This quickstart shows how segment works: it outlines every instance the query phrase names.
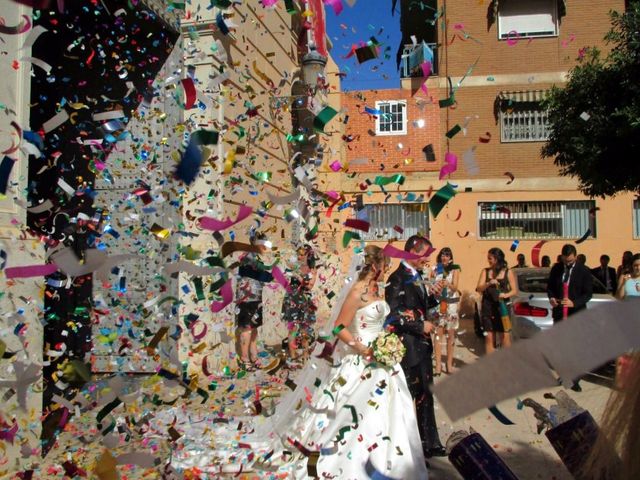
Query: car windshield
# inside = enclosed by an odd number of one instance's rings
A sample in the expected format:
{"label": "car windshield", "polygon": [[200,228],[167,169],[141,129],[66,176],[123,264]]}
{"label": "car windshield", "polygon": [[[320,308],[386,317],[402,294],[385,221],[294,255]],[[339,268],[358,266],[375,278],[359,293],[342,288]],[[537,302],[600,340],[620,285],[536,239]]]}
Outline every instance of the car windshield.
{"label": "car windshield", "polygon": [[516,275],[517,276],[518,288],[521,292],[532,293],[543,293],[547,291],[547,283],[550,270],[549,269],[541,270],[519,270]]}
{"label": "car windshield", "polygon": [[[530,293],[546,293],[547,289],[547,285],[550,269],[518,269],[516,273],[519,291],[523,292]],[[592,276],[593,284],[593,294],[609,294],[603,284],[599,280]]]}

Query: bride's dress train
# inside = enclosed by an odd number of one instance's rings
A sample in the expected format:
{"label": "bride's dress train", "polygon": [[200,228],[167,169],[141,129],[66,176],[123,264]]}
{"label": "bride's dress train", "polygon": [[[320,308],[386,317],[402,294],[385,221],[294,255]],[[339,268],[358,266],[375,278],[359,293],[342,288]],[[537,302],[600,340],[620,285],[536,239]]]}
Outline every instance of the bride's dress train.
{"label": "bride's dress train", "polygon": [[[197,467],[208,472],[251,470],[257,473],[265,469],[265,477],[279,472],[288,478],[305,479],[314,477],[341,479],[366,479],[376,474],[393,479],[427,479],[427,474],[412,399],[399,364],[393,368],[375,367],[367,364],[361,356],[355,355],[349,346],[339,342],[330,359],[313,357],[296,377],[297,388],[282,398],[273,416],[236,419],[232,424],[215,423],[215,419],[193,422],[173,456],[172,465],[177,468]],[[371,303],[358,310],[348,329],[357,340],[366,345],[373,341],[383,329],[383,323],[390,308],[382,299]]]}

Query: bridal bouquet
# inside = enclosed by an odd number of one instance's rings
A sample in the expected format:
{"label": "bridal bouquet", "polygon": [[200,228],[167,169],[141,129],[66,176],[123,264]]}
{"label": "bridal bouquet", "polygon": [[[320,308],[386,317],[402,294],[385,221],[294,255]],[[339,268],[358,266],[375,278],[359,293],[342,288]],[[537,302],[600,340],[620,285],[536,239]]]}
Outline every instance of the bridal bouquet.
{"label": "bridal bouquet", "polygon": [[406,350],[399,337],[395,333],[383,332],[373,341],[372,347],[375,360],[380,363],[387,366],[393,366],[399,363],[405,355]]}

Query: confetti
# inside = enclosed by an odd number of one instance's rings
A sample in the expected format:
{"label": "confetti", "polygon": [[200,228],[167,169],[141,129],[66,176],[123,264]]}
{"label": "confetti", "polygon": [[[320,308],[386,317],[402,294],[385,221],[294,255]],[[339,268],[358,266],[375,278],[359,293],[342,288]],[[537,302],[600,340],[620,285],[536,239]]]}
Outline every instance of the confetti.
{"label": "confetti", "polygon": [[509,180],[506,184],[508,185],[512,183],[513,182],[515,178],[513,174],[510,172],[505,172],[503,175],[507,176],[509,179]]}

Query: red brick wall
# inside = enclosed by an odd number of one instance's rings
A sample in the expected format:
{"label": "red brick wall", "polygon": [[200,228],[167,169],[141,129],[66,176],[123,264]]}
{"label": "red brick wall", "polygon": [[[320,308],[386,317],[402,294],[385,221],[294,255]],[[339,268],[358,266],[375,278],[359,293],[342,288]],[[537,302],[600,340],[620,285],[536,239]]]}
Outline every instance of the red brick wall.
{"label": "red brick wall", "polygon": [[[345,128],[345,134],[355,139],[347,145],[347,158],[350,172],[396,172],[439,171],[441,165],[440,116],[438,105],[431,103],[431,99],[420,90],[413,97],[410,90],[397,89],[343,92],[342,95],[342,106],[349,118]],[[375,135],[375,117],[364,113],[365,106],[375,109],[375,102],[385,100],[405,100],[407,104],[407,135]],[[422,149],[429,144],[433,144],[436,162],[426,162]],[[418,119],[422,119],[426,122],[423,128],[417,128],[412,123]],[[368,159],[364,163],[352,161],[361,159]],[[411,163],[405,160],[412,159]],[[397,147],[402,143],[402,148]]]}
{"label": "red brick wall", "polygon": [[[442,48],[439,57],[439,71],[442,76],[462,76],[478,57],[481,57],[472,75],[491,75],[515,73],[567,71],[574,65],[579,49],[585,46],[596,46],[601,49],[606,50],[603,38],[611,26],[609,15],[610,10],[624,11],[624,0],[567,0],[567,15],[560,18],[559,36],[548,38],[521,39],[512,47],[504,40],[498,40],[498,25],[496,20],[487,30],[487,12],[490,2],[474,0],[458,0],[446,2],[446,20],[448,25],[446,43],[451,43],[446,54]],[[464,32],[481,43],[475,43],[473,39],[461,40],[459,30],[455,29],[455,25],[462,26]],[[439,44],[445,43],[441,30]],[[443,1],[438,1],[440,8]]]}
{"label": "red brick wall", "polygon": [[[545,90],[551,87],[550,81],[539,78],[546,73],[568,72],[576,63],[579,49],[585,46],[596,46],[604,51],[608,50],[602,38],[611,27],[608,11],[613,10],[624,11],[623,0],[567,0],[567,15],[561,18],[558,37],[548,38],[521,39],[511,47],[505,40],[498,40],[498,25],[496,20],[487,30],[487,9],[490,2],[474,0],[447,1],[446,34],[440,29],[439,70],[440,78],[453,77],[457,79],[466,74],[471,66],[477,61],[469,76],[457,90],[455,95],[457,103],[455,108],[441,109],[442,146],[441,155],[448,150],[459,156],[458,170],[450,179],[501,177],[507,170],[517,177],[554,177],[560,172],[551,158],[542,158],[540,152],[545,142],[526,142],[500,143],[500,127],[494,115],[494,102],[501,91]],[[474,146],[478,173],[469,172],[462,155]],[[463,126],[467,118],[471,118],[466,136],[460,133],[450,140],[443,135],[457,124]],[[445,98],[447,93],[432,87],[431,92],[436,98]],[[491,134],[490,143],[480,143],[479,137],[487,132]],[[509,75],[520,75],[518,81],[510,79]],[[464,32],[472,37],[463,42]],[[476,80],[473,85],[469,78]],[[563,87],[559,81],[556,86]]]}
{"label": "red brick wall", "polygon": [[[545,142],[523,142],[501,143],[501,128],[494,115],[494,103],[500,91],[524,91],[532,89],[531,85],[513,85],[497,87],[489,85],[480,87],[460,88],[455,94],[457,103],[455,109],[442,109],[442,127],[444,140],[447,127],[452,128],[457,124],[461,126],[469,119],[466,136],[461,132],[448,141],[448,149],[459,157],[457,172],[451,175],[451,179],[472,178],[493,178],[501,176],[508,171],[516,177],[552,177],[558,175],[558,169],[553,163],[553,158],[542,158],[541,149]],[[478,173],[470,172],[463,158],[464,153],[475,146],[475,162],[478,168]],[[549,88],[550,84],[537,84],[532,88],[542,90]],[[485,141],[488,137],[490,133],[489,143],[480,142],[481,135]],[[447,142],[443,142],[443,149],[447,149]]]}

